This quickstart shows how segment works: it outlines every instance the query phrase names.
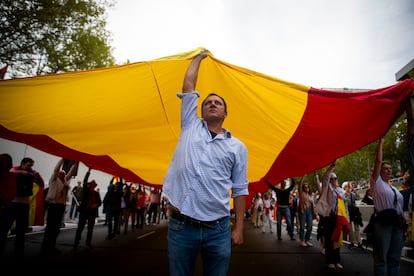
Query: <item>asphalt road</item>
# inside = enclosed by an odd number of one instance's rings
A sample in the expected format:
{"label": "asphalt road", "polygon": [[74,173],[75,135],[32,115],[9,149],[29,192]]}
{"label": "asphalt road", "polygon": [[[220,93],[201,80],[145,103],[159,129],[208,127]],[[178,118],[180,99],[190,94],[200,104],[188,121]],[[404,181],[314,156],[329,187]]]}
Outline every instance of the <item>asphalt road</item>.
{"label": "asphalt road", "polygon": [[[28,273],[38,275],[122,275],[122,273],[134,273],[134,275],[168,275],[167,264],[167,223],[164,219],[160,224],[152,226],[146,226],[141,230],[130,230],[127,235],[122,234],[117,236],[112,240],[105,240],[107,229],[102,223],[95,225],[93,241],[93,249],[85,248],[84,242],[86,235],[86,228],[82,236],[81,246],[76,250],[72,247],[76,228],[76,224],[67,223],[59,235],[57,247],[62,253],[58,255],[45,257],[39,255],[41,242],[43,237],[42,229],[36,229],[26,236],[25,257],[13,257],[13,237],[9,238],[5,254],[0,261],[2,276],[5,271],[10,271],[16,274]],[[252,225],[250,221],[245,220],[245,244],[233,248],[232,257],[228,275],[344,275],[372,275],[373,268],[372,253],[369,249],[348,249],[346,244],[341,249],[341,256],[344,269],[340,271],[328,271],[318,243],[313,235],[313,247],[300,247],[298,237],[296,241],[290,241],[284,228],[281,242],[277,240],[274,226],[274,233],[263,233]],[[412,276],[414,269],[414,260],[406,258],[401,259],[401,276]],[[201,275],[201,261],[198,260],[195,275]]]}

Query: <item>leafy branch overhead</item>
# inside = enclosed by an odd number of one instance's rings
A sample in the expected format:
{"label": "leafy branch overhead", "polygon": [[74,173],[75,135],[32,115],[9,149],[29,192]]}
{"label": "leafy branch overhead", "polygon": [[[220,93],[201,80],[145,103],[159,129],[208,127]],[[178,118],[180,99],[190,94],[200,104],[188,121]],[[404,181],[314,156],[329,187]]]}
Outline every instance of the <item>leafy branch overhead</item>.
{"label": "leafy branch overhead", "polygon": [[30,1],[24,1],[2,0],[0,4],[0,16],[2,23],[0,27],[0,64],[9,64],[9,74],[13,77],[23,77],[73,71],[86,70],[114,65],[115,62],[111,52],[110,39],[110,34],[106,29],[106,9],[114,4],[110,1],[82,1],[66,0],[50,1],[46,0]]}

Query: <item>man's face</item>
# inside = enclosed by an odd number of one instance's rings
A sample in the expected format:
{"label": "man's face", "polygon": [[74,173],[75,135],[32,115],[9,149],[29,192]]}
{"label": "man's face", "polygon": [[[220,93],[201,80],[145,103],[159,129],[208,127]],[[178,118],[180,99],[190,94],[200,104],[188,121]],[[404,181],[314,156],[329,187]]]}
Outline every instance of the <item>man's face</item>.
{"label": "man's face", "polygon": [[203,118],[205,121],[209,121],[214,120],[214,121],[221,120],[222,122],[227,115],[227,111],[226,113],[225,108],[223,100],[219,97],[215,95],[210,96],[205,99],[202,109],[202,114]]}
{"label": "man's face", "polygon": [[34,164],[33,162],[25,162],[27,163],[23,163],[21,166],[23,170],[30,171],[31,167],[32,168]]}

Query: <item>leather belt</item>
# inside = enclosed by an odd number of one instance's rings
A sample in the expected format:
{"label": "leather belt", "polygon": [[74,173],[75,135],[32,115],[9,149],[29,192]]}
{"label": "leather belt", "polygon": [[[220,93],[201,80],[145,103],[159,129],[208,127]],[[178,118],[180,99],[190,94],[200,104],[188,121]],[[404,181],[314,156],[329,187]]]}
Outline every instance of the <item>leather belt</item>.
{"label": "leather belt", "polygon": [[181,213],[173,208],[171,210],[171,217],[178,220],[179,221],[197,228],[204,228],[215,229],[220,222],[227,217],[224,217],[217,220],[211,221],[202,221],[192,218]]}

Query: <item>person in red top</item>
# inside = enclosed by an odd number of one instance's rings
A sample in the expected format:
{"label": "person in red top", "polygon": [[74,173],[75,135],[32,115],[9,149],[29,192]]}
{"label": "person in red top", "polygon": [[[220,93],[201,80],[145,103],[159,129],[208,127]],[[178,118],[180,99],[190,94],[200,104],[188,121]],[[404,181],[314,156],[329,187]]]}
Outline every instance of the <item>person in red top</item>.
{"label": "person in red top", "polygon": [[12,168],[12,157],[8,154],[5,153],[0,155],[0,256],[3,254],[8,234],[13,222],[13,206],[12,202],[16,195],[16,175],[9,170]]}

